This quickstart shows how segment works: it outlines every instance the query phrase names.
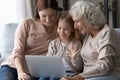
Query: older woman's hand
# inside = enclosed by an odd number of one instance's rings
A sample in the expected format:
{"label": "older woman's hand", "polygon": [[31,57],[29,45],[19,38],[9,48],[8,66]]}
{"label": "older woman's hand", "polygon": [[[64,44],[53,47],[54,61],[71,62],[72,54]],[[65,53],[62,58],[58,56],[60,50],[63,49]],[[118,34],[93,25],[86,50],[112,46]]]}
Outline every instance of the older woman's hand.
{"label": "older woman's hand", "polygon": [[77,75],[73,77],[63,77],[59,80],[84,80],[84,78],[82,76],[78,75]]}
{"label": "older woman's hand", "polygon": [[63,77],[59,80],[76,80],[72,77]]}

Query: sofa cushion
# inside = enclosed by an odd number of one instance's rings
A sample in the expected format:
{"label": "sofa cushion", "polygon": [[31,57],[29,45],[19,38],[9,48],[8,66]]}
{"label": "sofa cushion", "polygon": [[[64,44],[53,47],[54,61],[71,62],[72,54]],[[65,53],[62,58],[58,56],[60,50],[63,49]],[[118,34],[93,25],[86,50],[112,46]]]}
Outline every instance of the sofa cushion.
{"label": "sofa cushion", "polygon": [[120,28],[115,28],[115,29],[117,33],[118,38],[120,38]]}
{"label": "sofa cushion", "polygon": [[15,31],[17,27],[18,24],[16,23],[11,23],[7,24],[3,24],[5,25],[1,26],[1,30],[0,35],[1,33],[0,40],[0,50],[1,56],[2,58],[6,58],[11,52],[13,48],[14,44],[14,39]]}

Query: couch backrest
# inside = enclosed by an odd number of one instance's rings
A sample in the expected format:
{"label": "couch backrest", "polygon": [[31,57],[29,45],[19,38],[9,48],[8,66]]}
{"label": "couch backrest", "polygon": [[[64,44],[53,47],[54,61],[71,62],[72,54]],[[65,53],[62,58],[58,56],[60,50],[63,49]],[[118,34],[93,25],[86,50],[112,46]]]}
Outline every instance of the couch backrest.
{"label": "couch backrest", "polygon": [[8,23],[10,24],[5,24],[1,26],[0,25],[1,29],[0,35],[1,33],[0,38],[0,50],[1,56],[2,58],[6,58],[11,52],[13,48],[14,44],[14,40],[15,32],[16,29],[18,24],[16,23]]}
{"label": "couch backrest", "polygon": [[119,38],[120,36],[120,28],[115,28],[116,31],[118,35]]}

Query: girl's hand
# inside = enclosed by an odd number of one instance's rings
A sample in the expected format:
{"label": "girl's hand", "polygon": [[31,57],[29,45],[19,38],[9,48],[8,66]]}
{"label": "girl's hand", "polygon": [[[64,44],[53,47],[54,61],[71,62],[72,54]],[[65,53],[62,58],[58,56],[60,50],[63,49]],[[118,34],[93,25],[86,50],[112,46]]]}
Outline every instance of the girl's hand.
{"label": "girl's hand", "polygon": [[77,47],[75,45],[71,45],[73,46],[69,49],[67,49],[68,53],[68,55],[72,58],[70,59],[76,60],[77,54],[78,56],[77,51]]}
{"label": "girl's hand", "polygon": [[31,80],[31,76],[29,74],[25,73],[18,73],[18,80]]}

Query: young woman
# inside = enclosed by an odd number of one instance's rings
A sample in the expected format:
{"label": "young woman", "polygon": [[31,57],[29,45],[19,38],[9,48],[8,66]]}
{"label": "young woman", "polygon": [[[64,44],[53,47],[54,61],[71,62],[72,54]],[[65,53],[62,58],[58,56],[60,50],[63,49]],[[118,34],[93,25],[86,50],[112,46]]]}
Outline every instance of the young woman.
{"label": "young woman", "polygon": [[80,41],[79,38],[77,31],[74,28],[74,23],[71,16],[67,13],[69,12],[64,12],[60,17],[58,23],[57,32],[59,36],[59,37],[51,41],[49,45],[47,56],[60,56],[63,60],[64,66],[66,71],[66,75],[68,76],[72,76],[78,74],[82,69],[82,64],[81,55],[80,50],[81,52],[81,46],[82,46]]}
{"label": "young woman", "polygon": [[59,80],[120,80],[120,53],[120,49],[118,45],[119,42],[118,42],[115,31],[106,25],[106,23],[105,18],[103,14],[100,10],[99,8],[98,8],[93,4],[89,2],[82,1],[78,1],[71,7],[70,12],[70,13],[75,23],[75,28],[79,30],[80,33],[85,34],[86,34],[83,45],[81,51],[81,55],[84,65],[84,67],[83,72],[73,77],[66,77],[68,78],[63,77],[62,79]]}
{"label": "young woman", "polygon": [[38,0],[36,8],[37,8],[37,14],[35,18],[28,18],[24,20],[19,25],[16,31],[15,38],[14,48],[11,56],[6,59],[2,64],[0,70],[0,80],[31,80],[31,77],[29,73],[28,68],[26,64],[25,57],[25,55],[46,55],[48,49],[48,45],[51,40],[55,38],[54,28],[56,27],[57,23],[57,16],[58,4],[56,0]]}

